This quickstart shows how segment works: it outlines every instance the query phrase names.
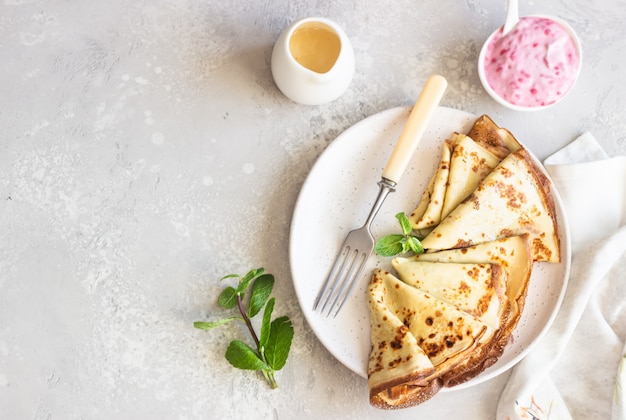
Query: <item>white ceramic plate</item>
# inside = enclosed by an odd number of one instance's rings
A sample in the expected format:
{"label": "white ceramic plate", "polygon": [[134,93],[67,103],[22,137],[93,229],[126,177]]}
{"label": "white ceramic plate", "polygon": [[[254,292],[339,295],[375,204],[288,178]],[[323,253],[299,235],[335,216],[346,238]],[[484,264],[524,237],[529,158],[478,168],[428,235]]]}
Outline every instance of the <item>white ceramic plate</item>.
{"label": "white ceramic plate", "polygon": [[[369,260],[363,277],[336,318],[327,318],[312,310],[314,301],[328,273],[341,244],[348,232],[364,223],[378,192],[377,183],[408,116],[410,108],[399,107],[387,110],[362,120],[337,137],[319,157],[302,187],[293,214],[290,236],[290,261],[293,280],[298,300],[309,324],[328,351],[349,369],[366,378],[370,347],[369,315],[366,303],[366,287],[374,267],[391,268],[390,258],[380,257],[373,253]],[[560,198],[555,192],[563,262],[558,264],[535,263],[530,283],[524,312],[514,333],[514,342],[508,346],[498,362],[473,379],[450,389],[460,389],[478,384],[505,371],[521,360],[552,323],[563,297],[569,275],[570,252],[568,231]],[[396,191],[388,196],[372,225],[373,238],[400,231],[394,214],[403,211],[407,214],[414,210],[440,158],[442,142],[455,131],[466,133],[471,127],[477,116],[454,109],[439,107],[419,145],[412,161],[398,184]]]}

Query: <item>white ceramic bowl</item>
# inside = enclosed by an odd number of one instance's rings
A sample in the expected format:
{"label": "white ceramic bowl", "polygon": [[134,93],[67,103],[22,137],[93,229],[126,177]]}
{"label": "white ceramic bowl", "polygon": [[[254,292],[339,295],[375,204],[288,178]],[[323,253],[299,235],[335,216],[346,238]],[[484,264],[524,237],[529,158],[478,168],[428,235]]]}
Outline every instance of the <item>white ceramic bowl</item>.
{"label": "white ceramic bowl", "polygon": [[561,26],[568,32],[572,39],[578,52],[579,62],[575,75],[574,83],[570,87],[567,92],[563,93],[555,102],[542,106],[523,106],[510,103],[501,96],[492,88],[487,79],[485,72],[485,57],[488,45],[490,44],[496,35],[500,33],[502,27],[499,28],[490,35],[485,42],[480,52],[478,59],[478,72],[479,78],[486,92],[498,103],[510,109],[518,111],[534,111],[543,110],[551,107],[563,100],[571,91],[575,85],[580,73],[582,66],[582,47],[578,36],[568,23],[557,17],[542,15],[529,15],[525,17],[531,17],[549,19],[557,23]]}

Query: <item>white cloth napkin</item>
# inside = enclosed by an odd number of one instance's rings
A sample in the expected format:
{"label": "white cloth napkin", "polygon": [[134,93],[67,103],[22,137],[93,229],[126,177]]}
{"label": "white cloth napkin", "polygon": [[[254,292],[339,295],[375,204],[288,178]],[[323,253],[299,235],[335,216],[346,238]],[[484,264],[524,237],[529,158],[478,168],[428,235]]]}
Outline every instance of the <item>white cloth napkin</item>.
{"label": "white cloth napkin", "polygon": [[584,133],[570,144],[545,160],[544,164],[551,176],[562,198],[571,233],[572,261],[569,283],[561,308],[552,326],[527,356],[514,368],[499,400],[497,411],[497,420],[540,419],[600,418],[626,420],[626,177],[626,156],[609,158],[590,133]]}

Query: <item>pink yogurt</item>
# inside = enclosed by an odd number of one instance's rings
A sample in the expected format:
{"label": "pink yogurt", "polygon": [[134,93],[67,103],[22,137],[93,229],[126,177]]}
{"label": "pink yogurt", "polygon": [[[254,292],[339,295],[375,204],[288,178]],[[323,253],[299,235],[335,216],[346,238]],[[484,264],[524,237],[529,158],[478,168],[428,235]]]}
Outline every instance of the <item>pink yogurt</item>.
{"label": "pink yogurt", "polygon": [[514,29],[502,38],[500,31],[495,34],[488,45],[484,58],[484,66],[486,80],[495,93],[511,104],[523,107],[537,107],[550,105],[561,99],[572,87],[576,80],[580,63],[579,51],[574,40],[566,28],[552,20],[536,16],[521,17]]}

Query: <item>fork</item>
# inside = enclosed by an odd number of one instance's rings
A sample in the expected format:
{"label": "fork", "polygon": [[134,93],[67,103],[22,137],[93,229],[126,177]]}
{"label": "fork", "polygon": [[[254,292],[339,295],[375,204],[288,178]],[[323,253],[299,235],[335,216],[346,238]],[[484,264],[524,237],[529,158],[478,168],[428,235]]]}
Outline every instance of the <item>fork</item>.
{"label": "fork", "polygon": [[322,302],[320,313],[336,317],[361,277],[367,262],[375,246],[375,242],[371,230],[371,225],[389,193],[394,191],[397,184],[407,166],[439,103],[447,87],[447,82],[445,78],[439,75],[432,75],[427,80],[411,112],[400,136],[382,173],[381,179],[378,183],[379,187],[379,192],[370,212],[363,226],[349,232],[343,243],[327,278],[314,303],[313,310],[314,312]]}

